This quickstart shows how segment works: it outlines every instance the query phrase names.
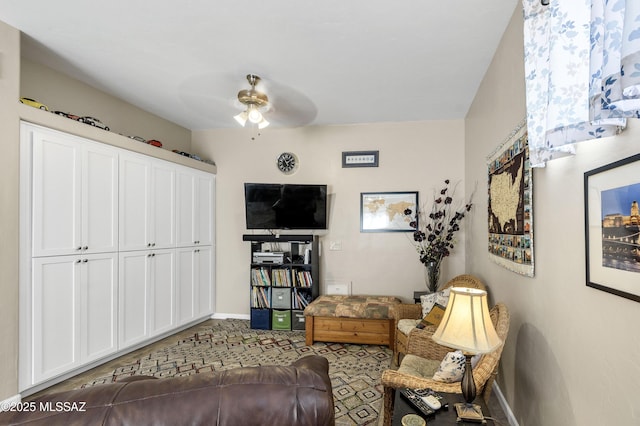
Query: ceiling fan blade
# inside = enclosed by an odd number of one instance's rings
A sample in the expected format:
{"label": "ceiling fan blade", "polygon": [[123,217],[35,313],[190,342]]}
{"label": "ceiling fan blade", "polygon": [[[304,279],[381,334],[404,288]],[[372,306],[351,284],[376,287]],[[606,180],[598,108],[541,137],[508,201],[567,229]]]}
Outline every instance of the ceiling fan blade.
{"label": "ceiling fan blade", "polygon": [[316,105],[306,96],[292,87],[272,81],[267,81],[265,90],[270,100],[271,110],[266,114],[273,123],[285,127],[297,127],[307,125],[313,122],[318,113]]}

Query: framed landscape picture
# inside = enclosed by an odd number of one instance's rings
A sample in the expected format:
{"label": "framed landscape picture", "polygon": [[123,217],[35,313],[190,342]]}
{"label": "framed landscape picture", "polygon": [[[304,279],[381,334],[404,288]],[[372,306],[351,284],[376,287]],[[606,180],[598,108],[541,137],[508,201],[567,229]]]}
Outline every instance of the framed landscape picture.
{"label": "framed landscape picture", "polygon": [[639,207],[640,197],[640,154],[632,156],[587,172],[584,175],[586,270],[586,285],[597,289],[640,302],[640,211]]}
{"label": "framed landscape picture", "polygon": [[360,219],[361,227],[361,232],[414,232],[417,228],[409,225],[415,219],[413,215],[408,216],[404,213],[408,208],[415,214],[418,204],[418,191],[410,192],[369,192],[361,193],[360,208],[361,215]]}

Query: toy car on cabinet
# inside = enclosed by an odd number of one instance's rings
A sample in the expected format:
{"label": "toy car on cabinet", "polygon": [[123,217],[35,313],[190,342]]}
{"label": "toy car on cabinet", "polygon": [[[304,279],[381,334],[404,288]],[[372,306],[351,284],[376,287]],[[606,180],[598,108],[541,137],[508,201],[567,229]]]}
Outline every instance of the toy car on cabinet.
{"label": "toy car on cabinet", "polygon": [[49,110],[47,106],[33,99],[25,97],[21,97],[20,100],[21,103],[37,108],[47,111]]}
{"label": "toy car on cabinet", "polygon": [[109,131],[109,127],[96,118],[89,116],[79,117],[78,121],[100,128],[104,130]]}

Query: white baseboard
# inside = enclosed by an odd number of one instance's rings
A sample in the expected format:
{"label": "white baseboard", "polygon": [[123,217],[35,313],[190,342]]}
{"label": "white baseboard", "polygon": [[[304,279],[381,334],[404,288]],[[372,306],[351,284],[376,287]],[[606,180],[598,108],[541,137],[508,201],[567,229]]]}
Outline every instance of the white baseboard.
{"label": "white baseboard", "polygon": [[237,319],[250,320],[250,315],[248,314],[232,314],[220,313],[216,313],[211,317],[214,319]]}
{"label": "white baseboard", "polygon": [[492,391],[495,392],[497,398],[500,405],[503,410],[508,421],[510,426],[519,426],[519,424],[513,413],[504,396],[498,384],[494,382]]}
{"label": "white baseboard", "polygon": [[7,411],[12,407],[14,407],[21,402],[21,396],[22,395],[18,394],[2,401],[0,401],[0,411]]}

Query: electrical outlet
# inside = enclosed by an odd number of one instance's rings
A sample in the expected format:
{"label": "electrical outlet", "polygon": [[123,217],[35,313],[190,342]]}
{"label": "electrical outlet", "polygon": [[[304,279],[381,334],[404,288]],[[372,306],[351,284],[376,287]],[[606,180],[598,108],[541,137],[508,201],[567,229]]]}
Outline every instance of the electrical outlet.
{"label": "electrical outlet", "polygon": [[337,240],[335,241],[331,241],[330,244],[329,249],[332,251],[338,251],[342,250],[342,242],[341,240]]}
{"label": "electrical outlet", "polygon": [[342,280],[327,280],[325,283],[325,289],[324,294],[333,295],[351,295],[351,282]]}

